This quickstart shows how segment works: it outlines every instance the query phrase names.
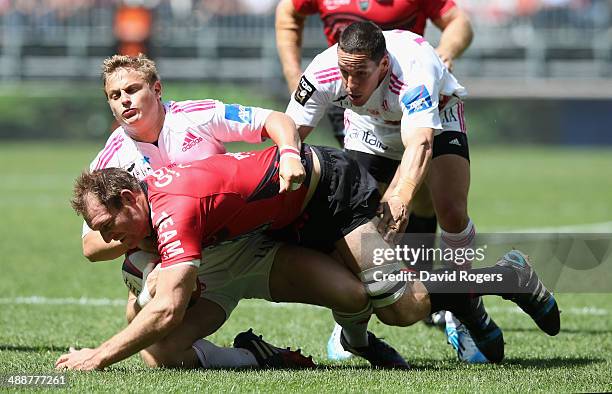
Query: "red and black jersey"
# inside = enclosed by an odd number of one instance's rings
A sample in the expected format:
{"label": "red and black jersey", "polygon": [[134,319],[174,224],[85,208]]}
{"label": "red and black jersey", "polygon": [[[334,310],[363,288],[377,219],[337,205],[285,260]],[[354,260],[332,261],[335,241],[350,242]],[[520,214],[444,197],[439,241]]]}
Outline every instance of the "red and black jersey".
{"label": "red and black jersey", "polygon": [[162,261],[162,268],[179,263],[200,264],[202,248],[211,245],[234,239],[241,235],[265,228],[274,229],[287,226],[298,217],[307,192],[307,184],[302,185],[298,190],[279,195],[278,154],[277,147],[271,147],[262,151],[214,155],[204,160],[159,169],[145,179],[153,226],[157,236],[158,248]]}
{"label": "red and black jersey", "polygon": [[423,36],[427,19],[435,20],[457,5],[453,0],[292,0],[294,6],[298,13],[307,15],[314,14],[319,14],[324,24],[324,32],[330,46],[337,42],[341,33],[345,27],[352,23],[360,21],[370,21],[375,23],[385,30],[391,30],[395,29],[408,30]]}

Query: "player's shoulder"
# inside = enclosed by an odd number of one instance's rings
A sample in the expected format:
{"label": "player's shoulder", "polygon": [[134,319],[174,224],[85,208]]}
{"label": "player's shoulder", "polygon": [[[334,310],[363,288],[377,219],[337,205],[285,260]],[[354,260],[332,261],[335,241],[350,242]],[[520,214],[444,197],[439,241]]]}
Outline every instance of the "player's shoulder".
{"label": "player's shoulder", "polygon": [[413,75],[421,69],[425,69],[429,73],[433,68],[438,69],[444,67],[432,46],[422,36],[408,31],[398,30],[385,32],[387,50],[390,56],[391,68],[396,74]]}
{"label": "player's shoulder", "polygon": [[217,111],[222,107],[223,103],[213,99],[201,99],[199,100],[167,101],[164,105],[167,114],[166,118],[166,122],[172,123],[185,121],[199,123],[206,123],[212,119]]}
{"label": "player's shoulder", "polygon": [[317,55],[312,61],[307,68],[304,74],[308,77],[314,78],[315,76],[323,74],[327,74],[333,71],[337,70],[339,75],[338,59],[337,54],[337,43]]}
{"label": "player's shoulder", "polygon": [[121,155],[121,151],[126,149],[126,145],[130,144],[131,140],[130,138],[121,126],[120,126],[111,133],[104,146],[98,153],[90,165],[90,169],[93,170],[104,168],[111,166],[117,166],[118,159]]}
{"label": "player's shoulder", "polygon": [[306,70],[300,83],[299,88],[308,89],[308,86],[304,86],[305,84],[318,90],[335,90],[342,77],[338,64],[337,51],[337,43],[315,57]]}
{"label": "player's shoulder", "polygon": [[422,56],[421,52],[427,51],[431,46],[425,38],[418,34],[405,30],[395,29],[397,30],[392,30],[383,32],[385,39],[386,46],[388,51],[396,56],[401,57]]}

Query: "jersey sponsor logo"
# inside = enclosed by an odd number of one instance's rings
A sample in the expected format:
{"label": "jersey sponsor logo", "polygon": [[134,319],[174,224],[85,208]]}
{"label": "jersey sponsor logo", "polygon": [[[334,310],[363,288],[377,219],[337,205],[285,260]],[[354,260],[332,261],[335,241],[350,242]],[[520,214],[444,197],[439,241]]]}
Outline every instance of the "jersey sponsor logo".
{"label": "jersey sponsor logo", "polygon": [[359,0],[359,6],[360,10],[364,12],[368,9],[370,5],[370,1],[368,0]]}
{"label": "jersey sponsor logo", "polygon": [[454,110],[454,106],[452,106],[452,107],[444,109],[444,110],[440,112],[440,117],[442,122],[445,123],[457,122],[458,120]]}
{"label": "jersey sponsor logo", "polygon": [[328,11],[332,11],[343,6],[348,5],[350,4],[351,0],[324,0],[323,4],[324,8],[328,10]]}
{"label": "jersey sponsor logo", "polygon": [[381,142],[375,134],[370,131],[362,130],[353,130],[348,133],[347,136],[348,139],[354,139],[361,140],[365,144],[371,147],[375,150],[382,151],[386,151],[389,147]]}
{"label": "jersey sponsor logo", "polygon": [[203,138],[188,131],[184,139],[182,146],[182,151],[185,152],[198,144],[203,141]]}
{"label": "jersey sponsor logo", "polygon": [[406,92],[401,100],[408,112],[408,114],[412,114],[418,112],[428,109],[432,107],[432,102],[431,97],[427,89],[424,85],[422,85],[417,87]]}
{"label": "jersey sponsor logo", "polygon": [[449,143],[447,144],[453,145],[462,146],[458,139],[459,138],[454,138],[453,140],[449,141]]}
{"label": "jersey sponsor logo", "polygon": [[236,104],[225,104],[225,119],[242,123],[251,123],[252,115],[252,108]]}
{"label": "jersey sponsor logo", "polygon": [[[163,167],[150,174],[155,179],[154,184],[155,186],[160,188],[164,187],[168,185],[172,182],[174,178],[180,177],[180,172],[175,171],[167,167]],[[180,165],[176,165],[177,168],[186,168],[190,166],[188,165],[184,166]]]}
{"label": "jersey sponsor logo", "polygon": [[240,160],[245,159],[256,155],[255,154],[254,152],[228,152],[223,155],[234,157],[233,158]]}
{"label": "jersey sponsor logo", "polygon": [[179,234],[175,229],[169,228],[175,224],[171,216],[163,210],[159,217],[154,224],[157,231],[157,239],[159,244],[163,245],[161,253],[162,260],[167,260],[185,252],[183,248],[182,248],[180,239],[172,240]]}
{"label": "jersey sponsor logo", "polygon": [[299,82],[298,87],[294,95],[294,99],[303,106],[305,106],[305,104],[316,90],[313,84],[304,76],[302,76]]}

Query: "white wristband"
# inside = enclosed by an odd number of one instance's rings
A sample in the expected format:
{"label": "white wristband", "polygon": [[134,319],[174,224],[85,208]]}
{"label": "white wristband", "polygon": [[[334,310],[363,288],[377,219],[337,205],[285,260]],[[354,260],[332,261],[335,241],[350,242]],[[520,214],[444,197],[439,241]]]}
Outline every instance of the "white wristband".
{"label": "white wristband", "polygon": [[150,302],[152,298],[149,292],[146,281],[145,279],[142,290],[138,296],[136,300],[137,304],[142,308],[149,302]]}

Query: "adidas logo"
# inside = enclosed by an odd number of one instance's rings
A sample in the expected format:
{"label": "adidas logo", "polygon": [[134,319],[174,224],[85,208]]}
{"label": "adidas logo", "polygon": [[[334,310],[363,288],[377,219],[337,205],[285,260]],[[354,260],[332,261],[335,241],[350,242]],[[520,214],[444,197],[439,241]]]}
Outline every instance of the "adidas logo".
{"label": "adidas logo", "polygon": [[199,143],[203,141],[203,138],[193,134],[194,133],[188,132],[184,139],[182,147],[182,151],[185,152],[190,149],[192,148]]}
{"label": "adidas logo", "polygon": [[449,142],[449,144],[460,146],[462,146],[460,142],[459,142],[457,138],[454,139]]}

